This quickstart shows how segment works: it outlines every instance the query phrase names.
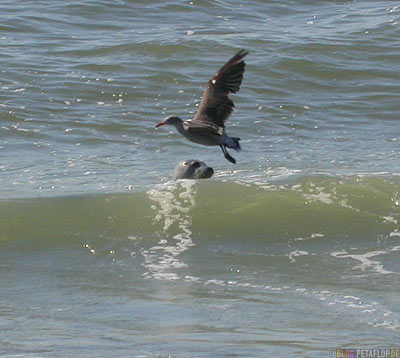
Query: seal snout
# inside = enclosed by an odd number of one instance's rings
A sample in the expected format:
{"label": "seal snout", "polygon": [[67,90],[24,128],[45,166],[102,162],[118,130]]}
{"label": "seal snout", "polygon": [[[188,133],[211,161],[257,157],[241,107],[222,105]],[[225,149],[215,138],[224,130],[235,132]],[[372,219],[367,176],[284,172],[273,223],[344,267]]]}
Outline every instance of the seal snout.
{"label": "seal snout", "polygon": [[207,169],[205,173],[205,177],[203,178],[208,178],[213,177],[211,176],[215,173],[214,172],[213,168],[209,167],[207,167]]}

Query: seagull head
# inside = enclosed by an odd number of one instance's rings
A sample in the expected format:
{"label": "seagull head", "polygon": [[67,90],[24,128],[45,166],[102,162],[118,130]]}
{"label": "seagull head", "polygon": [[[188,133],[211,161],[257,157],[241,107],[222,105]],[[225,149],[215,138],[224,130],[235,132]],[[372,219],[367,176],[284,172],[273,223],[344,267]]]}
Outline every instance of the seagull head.
{"label": "seagull head", "polygon": [[157,128],[164,125],[171,125],[176,126],[182,123],[182,119],[179,117],[175,115],[170,115],[172,116],[169,116],[165,119],[157,124],[156,127]]}

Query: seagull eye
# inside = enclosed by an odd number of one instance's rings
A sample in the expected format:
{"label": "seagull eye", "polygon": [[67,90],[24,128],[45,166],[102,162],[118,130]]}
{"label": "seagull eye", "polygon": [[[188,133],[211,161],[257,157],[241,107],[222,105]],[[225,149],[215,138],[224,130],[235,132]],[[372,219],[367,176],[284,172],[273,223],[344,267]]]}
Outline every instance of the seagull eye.
{"label": "seagull eye", "polygon": [[200,167],[200,163],[196,161],[194,162],[193,162],[192,166],[195,168],[199,168]]}

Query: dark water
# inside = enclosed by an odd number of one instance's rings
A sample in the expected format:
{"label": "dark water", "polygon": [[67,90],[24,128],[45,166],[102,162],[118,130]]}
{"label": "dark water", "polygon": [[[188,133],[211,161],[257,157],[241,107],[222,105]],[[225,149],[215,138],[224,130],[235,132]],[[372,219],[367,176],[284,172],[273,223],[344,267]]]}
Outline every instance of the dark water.
{"label": "dark water", "polygon": [[[1,1],[0,12],[0,355],[6,357],[204,357],[327,356],[330,348],[397,348],[400,325],[399,293],[400,139],[399,3],[391,1],[255,1],[250,4],[234,1],[147,2],[143,1]],[[170,113],[189,118],[196,112],[206,82],[230,56],[242,47],[250,51],[241,90],[234,97],[236,111],[226,124],[229,135],[242,137],[243,152],[235,153],[237,167],[226,161],[218,148],[201,147],[163,128],[155,130],[154,125]],[[170,182],[176,163],[189,158],[199,158],[215,169],[215,178],[200,182]]]}

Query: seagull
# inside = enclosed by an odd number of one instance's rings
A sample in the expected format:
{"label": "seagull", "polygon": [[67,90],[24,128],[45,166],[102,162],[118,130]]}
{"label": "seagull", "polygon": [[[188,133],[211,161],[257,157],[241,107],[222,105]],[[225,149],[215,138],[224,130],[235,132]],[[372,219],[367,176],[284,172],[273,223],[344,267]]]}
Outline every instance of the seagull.
{"label": "seagull", "polygon": [[233,102],[229,97],[229,93],[236,93],[240,88],[245,68],[245,63],[243,59],[249,52],[243,49],[233,56],[209,81],[203,95],[198,111],[193,119],[184,120],[173,114],[157,124],[156,128],[165,125],[171,125],[175,127],[179,133],[189,140],[196,143],[209,146],[217,145],[221,148],[225,158],[236,165],[236,160],[228,153],[227,148],[229,148],[239,151],[241,147],[239,142],[240,138],[228,136],[225,131],[225,123],[231,114],[235,106]]}

